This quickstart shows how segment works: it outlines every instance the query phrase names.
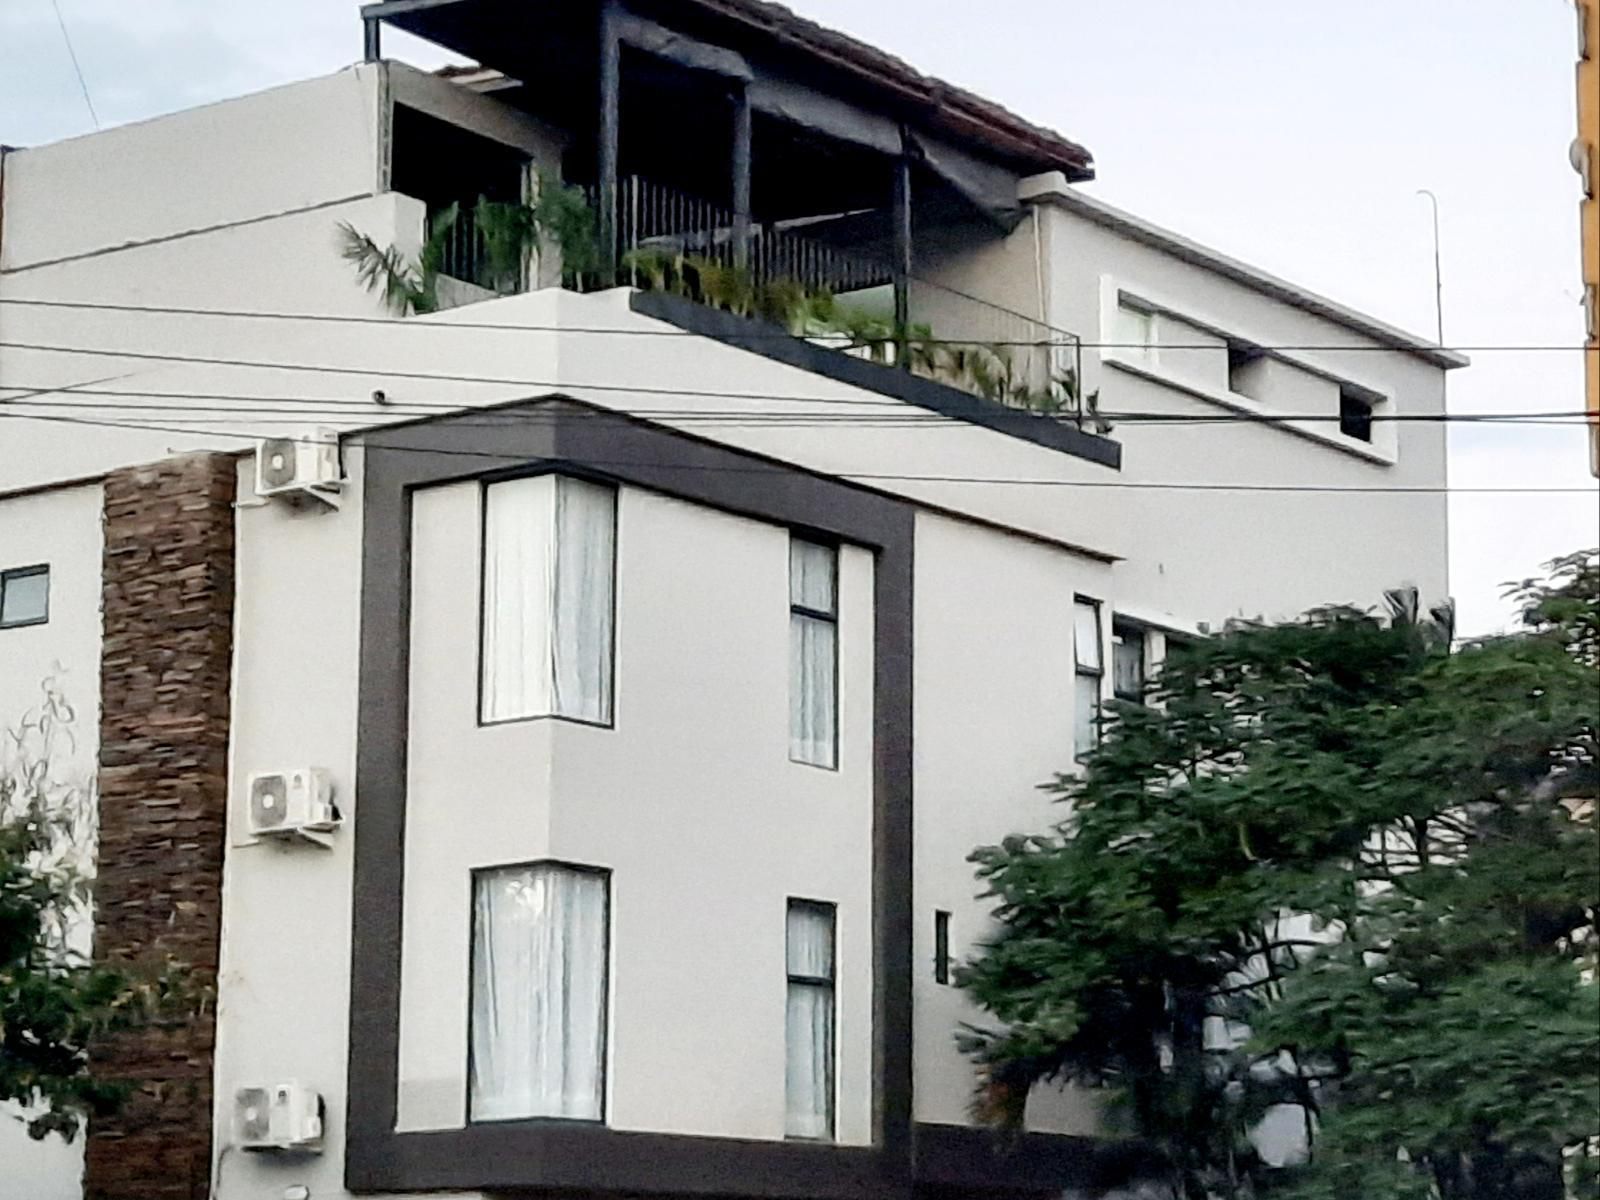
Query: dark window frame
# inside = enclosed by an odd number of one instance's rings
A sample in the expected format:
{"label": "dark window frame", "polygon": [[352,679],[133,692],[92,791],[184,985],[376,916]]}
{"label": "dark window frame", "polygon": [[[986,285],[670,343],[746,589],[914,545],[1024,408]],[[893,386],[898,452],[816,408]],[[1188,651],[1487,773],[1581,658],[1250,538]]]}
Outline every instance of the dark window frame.
{"label": "dark window frame", "polygon": [[[463,1103],[463,1127],[505,1125],[518,1122],[554,1123],[564,1126],[608,1127],[611,1072],[612,1031],[610,1026],[614,981],[613,958],[613,873],[612,868],[554,858],[553,857],[473,867],[468,872],[467,1011],[466,1073]],[[472,1111],[473,1075],[473,1005],[477,936],[477,888],[480,877],[538,868],[553,868],[574,873],[599,876],[605,883],[605,917],[603,925],[601,954],[604,970],[599,1021],[603,1037],[599,1065],[600,1115],[595,1118],[551,1116],[547,1115],[498,1118],[474,1118]]]}
{"label": "dark window frame", "polygon": [[[840,676],[841,642],[840,602],[842,553],[840,543],[811,536],[800,530],[791,529],[789,533],[788,554],[788,592],[791,597],[789,607],[790,618],[798,616],[831,624],[834,630],[832,681],[833,735],[831,749],[831,763],[816,763],[789,755],[789,762],[805,767],[836,772],[841,769],[841,730],[842,720]],[[793,549],[795,541],[830,551],[833,558],[833,607],[831,611],[821,610],[793,602]]]}
{"label": "dark window frame", "polygon": [[[1103,739],[1104,678],[1106,673],[1106,649],[1104,615],[1104,605],[1102,600],[1076,593],[1073,598],[1074,618],[1072,625],[1073,633],[1073,648],[1074,684],[1078,678],[1091,677],[1096,678],[1098,700],[1092,721],[1094,733],[1094,747],[1080,751],[1076,745],[1074,732],[1074,760],[1080,762],[1084,761],[1093,748],[1098,748]],[[1091,607],[1095,615],[1099,668],[1084,666],[1078,653],[1076,610],[1079,605]],[[1076,685],[1074,691],[1074,703],[1076,703]]]}
{"label": "dark window frame", "polygon": [[[476,641],[475,722],[478,729],[541,721],[558,721],[590,728],[611,730],[616,728],[619,702],[617,668],[620,577],[620,518],[622,487],[619,481],[592,474],[575,472],[556,465],[544,465],[537,469],[480,477],[478,492],[478,615]],[[610,691],[609,720],[600,721],[552,713],[486,720],[484,716],[484,649],[487,613],[486,601],[487,537],[488,492],[496,484],[553,476],[558,490],[562,479],[571,479],[610,488],[613,493],[611,561],[612,582],[609,657]],[[554,635],[552,610],[552,640]]]}
{"label": "dark window frame", "polygon": [[0,572],[0,615],[4,612],[4,594],[7,587],[13,580],[41,576],[45,577],[45,599],[43,615],[22,620],[6,621],[0,616],[0,629],[24,628],[48,623],[50,612],[50,579],[51,569],[49,563],[34,563],[26,566],[6,569]]}
{"label": "dark window frame", "polygon": [[[832,1144],[837,1142],[837,1122],[840,1048],[838,1036],[839,1024],[839,997],[838,990],[839,962],[838,905],[833,902],[790,896],[786,900],[785,911],[784,959],[786,983],[786,1006],[788,987],[795,985],[828,991],[830,1019],[830,1041],[828,1058],[827,1117],[827,1133],[820,1137],[804,1137],[785,1133],[785,1141],[816,1144]],[[825,976],[797,975],[789,970],[788,917],[796,908],[826,916],[829,930],[831,975]],[[786,1070],[790,1051],[785,1029],[784,1051]]]}

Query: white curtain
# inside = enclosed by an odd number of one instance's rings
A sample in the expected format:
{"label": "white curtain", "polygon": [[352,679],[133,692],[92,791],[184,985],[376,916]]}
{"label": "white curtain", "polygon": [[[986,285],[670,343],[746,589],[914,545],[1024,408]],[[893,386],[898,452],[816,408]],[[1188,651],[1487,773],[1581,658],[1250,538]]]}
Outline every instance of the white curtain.
{"label": "white curtain", "polygon": [[485,489],[480,717],[485,723],[549,714],[552,700],[548,653],[555,551],[551,514],[555,488],[555,478],[547,476],[494,483]]}
{"label": "white curtain", "polygon": [[1076,665],[1082,669],[1097,671],[1102,669],[1102,646],[1099,611],[1097,604],[1079,601],[1074,604],[1074,646]]}
{"label": "white curtain", "polygon": [[612,711],[612,662],[614,603],[614,546],[617,493],[611,488],[565,477],[557,482],[555,521],[556,528],[555,615],[553,647],[554,711],[561,716],[608,724]]}
{"label": "white curtain", "polygon": [[833,1137],[834,1047],[834,915],[831,908],[814,904],[790,903],[787,922],[787,955],[788,987],[786,1021],[786,1133],[789,1137],[823,1139]]}
{"label": "white curtain", "polygon": [[501,1120],[534,1116],[602,1120],[605,1057],[607,878],[599,873],[540,864],[481,873],[475,879],[472,961],[470,1111],[472,1120]]}
{"label": "white curtain", "polygon": [[491,484],[485,492],[481,720],[489,722],[555,715],[603,723],[611,721],[614,601],[615,489],[552,475]]}
{"label": "white curtain", "polygon": [[790,757],[795,761],[828,767],[836,765],[837,739],[837,552],[834,548],[791,538],[790,563],[791,642],[790,687]]}

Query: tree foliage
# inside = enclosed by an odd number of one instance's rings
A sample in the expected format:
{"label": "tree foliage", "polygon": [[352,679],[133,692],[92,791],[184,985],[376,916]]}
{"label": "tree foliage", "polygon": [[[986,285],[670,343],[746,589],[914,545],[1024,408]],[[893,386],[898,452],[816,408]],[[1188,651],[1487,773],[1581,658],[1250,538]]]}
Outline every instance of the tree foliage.
{"label": "tree foliage", "polygon": [[32,1138],[55,1134],[72,1141],[89,1115],[114,1109],[129,1089],[125,1081],[97,1079],[90,1074],[87,1052],[91,1039],[180,1011],[186,999],[180,970],[171,965],[132,964],[124,971],[93,965],[87,957],[95,814],[92,783],[74,780],[63,762],[72,756],[74,712],[54,681],[46,681],[40,705],[14,730],[0,732],[0,1101],[15,1102]]}
{"label": "tree foliage", "polygon": [[[1067,812],[1052,830],[977,850],[973,859],[997,903],[998,934],[959,979],[1000,1024],[964,1033],[983,1077],[976,1105],[991,1120],[1017,1122],[1030,1087],[1042,1079],[1108,1088],[1122,1129],[1148,1140],[1185,1197],[1257,1195],[1557,1199],[1597,1195],[1592,1170],[1600,1136],[1600,996],[1594,979],[1600,852],[1596,831],[1596,730],[1600,723],[1600,559],[1592,552],[1557,561],[1548,577],[1519,585],[1523,629],[1451,652],[1447,611],[1420,619],[1413,594],[1394,594],[1386,616],[1326,608],[1289,624],[1244,626],[1173,652],[1143,705],[1116,704],[1086,771],[1048,784]],[[1286,1167],[1267,1162],[1253,1135],[1268,1110],[1302,1114],[1310,1161]]]}

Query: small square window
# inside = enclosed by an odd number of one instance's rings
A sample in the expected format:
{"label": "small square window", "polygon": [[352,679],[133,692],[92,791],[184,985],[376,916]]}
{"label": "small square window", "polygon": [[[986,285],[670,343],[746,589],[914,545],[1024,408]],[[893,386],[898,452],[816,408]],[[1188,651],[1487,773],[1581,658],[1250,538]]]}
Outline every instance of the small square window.
{"label": "small square window", "polygon": [[45,623],[48,619],[49,583],[49,566],[37,565],[0,572],[0,629]]}
{"label": "small square window", "polygon": [[1373,405],[1371,401],[1347,388],[1342,388],[1340,392],[1339,428],[1342,435],[1369,443],[1373,440]]}

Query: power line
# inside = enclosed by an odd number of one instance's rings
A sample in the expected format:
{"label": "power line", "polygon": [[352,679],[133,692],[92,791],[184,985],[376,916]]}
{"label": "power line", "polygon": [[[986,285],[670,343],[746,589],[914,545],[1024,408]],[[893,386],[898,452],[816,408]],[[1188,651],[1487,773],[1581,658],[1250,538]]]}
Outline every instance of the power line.
{"label": "power line", "polygon": [[58,0],[51,0],[70,59],[93,124],[96,130],[100,130],[100,123],[92,101],[86,80],[74,48],[73,42]]}
{"label": "power line", "polygon": [[[421,401],[384,402],[332,397],[141,391],[63,385],[56,389],[40,388],[15,397],[0,396],[0,406],[22,405],[28,408],[167,413],[198,420],[221,418],[304,420],[321,413],[335,420],[363,414],[398,416],[472,412],[472,406]],[[930,428],[970,429],[964,421],[929,410],[892,411],[893,400],[884,400],[881,412],[803,411],[758,412],[729,409],[629,409],[629,414],[644,419],[658,418],[718,425],[772,425],[884,427],[918,425]],[[1338,414],[1193,414],[1101,411],[1098,415],[1112,422],[1142,426],[1275,425],[1287,422],[1338,422]],[[1584,409],[1518,413],[1445,413],[1374,415],[1374,422],[1413,424],[1493,424],[1584,427],[1591,418]],[[1019,415],[1074,424],[1077,418],[1013,409]],[[52,395],[118,398],[90,401],[39,399]],[[806,398],[773,396],[769,399],[805,402]],[[676,394],[701,395],[691,389]],[[147,401],[180,401],[176,403],[151,403]]]}
{"label": "power line", "polygon": [[[0,303],[28,307],[275,321],[299,321],[359,325],[404,325],[409,329],[487,331],[509,333],[543,332],[610,336],[688,338],[704,336],[690,330],[458,321],[427,321],[398,317],[246,310],[0,296]],[[1581,352],[1590,348],[1586,344],[1516,343],[1446,346],[1419,343],[1417,350],[1463,353],[1498,352],[1518,353]],[[1294,351],[1411,353],[1411,348],[1382,345],[1348,345],[1317,343],[1289,343],[1267,344],[1251,342],[1252,347],[1267,351]],[[1032,339],[1018,340],[967,338],[912,337],[918,344],[991,347],[1032,347],[1050,344],[1048,340]],[[1063,348],[1148,350],[1148,343],[1084,341],[1060,331],[1072,340],[1060,343]],[[752,340],[794,340],[795,334],[752,320],[750,331],[741,331],[740,338]],[[1216,343],[1162,343],[1156,348],[1168,350],[1217,350]],[[1008,317],[1039,324],[1033,317],[1006,312]],[[848,335],[838,334],[837,341],[848,342]]]}
{"label": "power line", "polygon": [[[860,482],[915,482],[1065,488],[1100,488],[1116,490],[1181,491],[1236,493],[1395,494],[1437,495],[1448,494],[1589,494],[1596,489],[1588,487],[1536,486],[1441,486],[1180,483],[1151,481],[1034,479],[926,474],[835,472],[837,478]],[[215,437],[256,442],[266,437],[298,444],[321,444],[314,439],[285,437],[246,431],[200,429],[97,420],[68,416],[10,414],[0,411],[0,419],[53,421],[72,425],[170,433],[190,437]],[[780,465],[722,466],[653,462],[645,460],[584,460],[596,466],[639,467],[704,472],[761,474],[811,468]],[[418,453],[522,463],[529,461],[527,455],[424,447],[376,447],[381,453]],[[592,410],[592,417],[628,420],[628,414]],[[349,431],[349,437],[382,431],[382,425],[365,430]]]}
{"label": "power line", "polygon": [[[380,368],[209,357],[161,352],[0,341],[0,347],[48,353],[231,367],[243,369],[298,372],[419,380],[437,383],[460,383],[559,390],[569,388],[643,395],[849,405],[879,408],[898,403],[893,397],[861,399],[762,392],[725,391],[574,380],[558,382],[490,376],[459,375]],[[1298,421],[1337,420],[1330,415],[1252,414],[1240,413],[1192,420],[1251,422],[1273,424]],[[1403,420],[1471,421],[1480,419],[1474,414],[1373,414],[1374,421]],[[1109,410],[1098,414],[1111,421],[1168,421],[1189,420],[1181,414],[1121,414]],[[1576,409],[1544,415],[1544,419],[1587,416]],[[1037,419],[1052,420],[1053,414],[1030,413]],[[1506,414],[1505,421],[1523,420],[1520,414]],[[1016,408],[1007,411],[1029,416],[1030,410]],[[74,391],[71,385],[62,385],[60,392]],[[453,411],[461,405],[448,405],[442,411]],[[140,396],[148,393],[124,392],[125,396]],[[168,397],[188,395],[184,393],[166,393]]]}

